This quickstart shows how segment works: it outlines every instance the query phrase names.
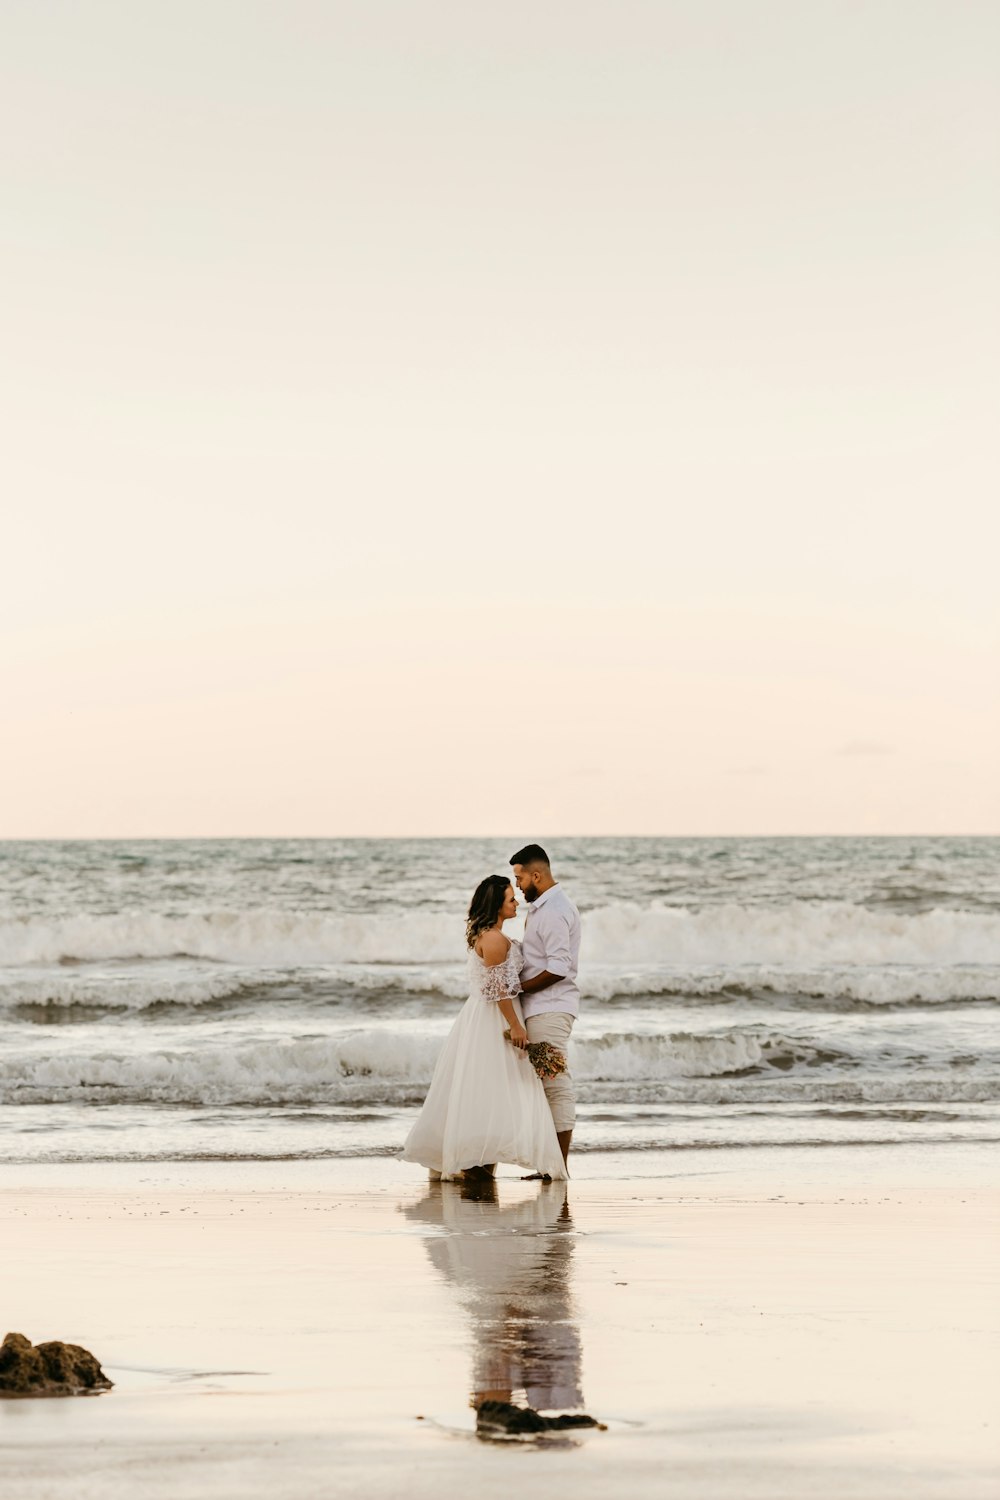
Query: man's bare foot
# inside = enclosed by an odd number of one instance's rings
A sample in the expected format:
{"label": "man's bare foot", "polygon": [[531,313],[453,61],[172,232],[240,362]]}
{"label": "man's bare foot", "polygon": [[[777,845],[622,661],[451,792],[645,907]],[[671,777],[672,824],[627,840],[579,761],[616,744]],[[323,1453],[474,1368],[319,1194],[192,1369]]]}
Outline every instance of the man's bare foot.
{"label": "man's bare foot", "polygon": [[526,1175],[520,1180],[527,1181],[533,1181],[552,1182],[551,1175],[537,1172]]}

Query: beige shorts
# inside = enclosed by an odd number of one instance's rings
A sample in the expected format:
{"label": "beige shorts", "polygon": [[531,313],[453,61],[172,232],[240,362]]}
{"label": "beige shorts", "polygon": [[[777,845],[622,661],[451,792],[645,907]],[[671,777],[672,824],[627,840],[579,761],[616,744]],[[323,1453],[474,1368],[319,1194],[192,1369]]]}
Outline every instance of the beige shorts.
{"label": "beige shorts", "polygon": [[[545,1012],[527,1017],[525,1025],[529,1041],[533,1043],[547,1040],[565,1054],[575,1019],[574,1015],[564,1012]],[[554,1079],[542,1080],[557,1132],[572,1130],[575,1123],[575,1085],[569,1069]]]}

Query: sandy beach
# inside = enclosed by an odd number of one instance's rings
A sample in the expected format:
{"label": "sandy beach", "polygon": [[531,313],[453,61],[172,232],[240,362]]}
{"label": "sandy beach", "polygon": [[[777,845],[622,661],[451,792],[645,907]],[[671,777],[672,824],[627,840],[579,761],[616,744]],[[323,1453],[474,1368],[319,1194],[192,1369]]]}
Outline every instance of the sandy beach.
{"label": "sandy beach", "polygon": [[[58,1336],[92,1348],[117,1386],[95,1399],[0,1402],[0,1444],[8,1493],[35,1500],[72,1490],[76,1496],[269,1497],[437,1495],[468,1487],[480,1495],[525,1494],[721,1496],[991,1497],[1000,1476],[996,1422],[997,1200],[982,1147],[595,1154],[579,1159],[568,1190],[500,1176],[495,1202],[467,1196],[458,1185],[434,1185],[394,1160],[6,1167],[0,1186],[6,1325],[37,1341]],[[608,1429],[494,1443],[477,1438],[471,1397],[506,1392],[541,1409],[584,1408]]]}

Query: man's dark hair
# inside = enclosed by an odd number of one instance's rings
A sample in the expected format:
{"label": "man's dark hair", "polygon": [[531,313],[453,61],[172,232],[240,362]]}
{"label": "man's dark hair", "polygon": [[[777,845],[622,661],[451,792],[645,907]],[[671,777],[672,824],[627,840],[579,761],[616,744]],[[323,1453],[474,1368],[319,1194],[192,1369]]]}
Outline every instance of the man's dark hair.
{"label": "man's dark hair", "polygon": [[541,864],[549,868],[550,862],[548,856],[544,849],[539,844],[528,844],[512,856],[509,862],[511,866],[518,865],[524,866],[534,864]]}

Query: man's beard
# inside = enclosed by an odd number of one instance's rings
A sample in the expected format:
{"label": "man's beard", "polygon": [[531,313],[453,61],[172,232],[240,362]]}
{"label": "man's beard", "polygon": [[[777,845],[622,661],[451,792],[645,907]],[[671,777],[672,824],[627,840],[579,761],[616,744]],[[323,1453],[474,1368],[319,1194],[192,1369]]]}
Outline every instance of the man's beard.
{"label": "man's beard", "polygon": [[540,893],[536,885],[533,883],[523,889],[522,893],[529,904],[533,903],[538,897]]}

